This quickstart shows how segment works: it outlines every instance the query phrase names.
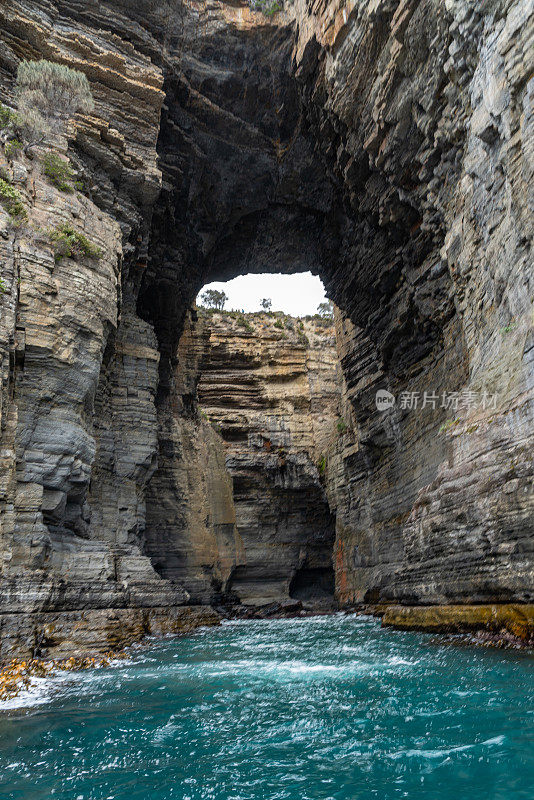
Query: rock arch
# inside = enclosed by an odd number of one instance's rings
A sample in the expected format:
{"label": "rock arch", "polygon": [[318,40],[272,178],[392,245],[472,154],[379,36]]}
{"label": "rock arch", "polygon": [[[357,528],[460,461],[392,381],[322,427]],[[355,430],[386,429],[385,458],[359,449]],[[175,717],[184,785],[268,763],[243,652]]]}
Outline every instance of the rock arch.
{"label": "rock arch", "polygon": [[[338,340],[353,434],[331,454],[328,470],[336,519],[336,585],[341,603],[383,598],[409,602],[477,602],[531,599],[532,447],[532,221],[530,209],[532,115],[531,16],[528,0],[444,3],[432,0],[296,3],[269,23],[243,3],[216,2],[185,10],[183,36],[167,37],[153,2],[83,4],[8,0],[0,10],[3,49],[0,58],[2,96],[10,102],[18,60],[43,56],[86,71],[96,99],[95,116],[77,119],[69,153],[89,191],[66,203],[25,163],[17,176],[32,218],[85,220],[106,251],[100,272],[82,264],[80,274],[55,267],[48,247],[4,225],[0,246],[7,280],[2,348],[2,608],[12,611],[173,605],[185,600],[181,587],[163,584],[145,556],[147,491],[163,458],[174,458],[170,419],[192,416],[194,390],[183,362],[191,301],[205,281],[250,271],[311,269],[320,274],[339,309]],[[378,387],[394,393],[497,392],[497,408],[428,409],[427,415],[397,406],[381,415],[373,403]],[[62,451],[56,431],[69,429]]]}

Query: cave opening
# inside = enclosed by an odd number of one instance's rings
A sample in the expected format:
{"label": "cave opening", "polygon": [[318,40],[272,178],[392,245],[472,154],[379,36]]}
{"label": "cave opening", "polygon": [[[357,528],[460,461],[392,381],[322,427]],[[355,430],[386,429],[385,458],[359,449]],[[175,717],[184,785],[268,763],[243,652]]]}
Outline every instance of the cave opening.
{"label": "cave opening", "polygon": [[[237,407],[213,422],[234,452],[237,491],[250,492],[255,471],[237,452],[250,435],[239,404],[257,402],[257,381],[250,376],[255,356],[248,346],[248,327],[228,317],[227,326],[244,344],[233,365],[242,382],[239,401],[222,373],[212,385],[197,377],[208,334],[203,314],[191,309],[201,287],[251,273],[318,274],[339,310],[340,363],[346,385],[346,401],[336,425],[344,448],[338,462],[339,499],[335,517],[343,544],[336,554],[337,593],[341,602],[360,602],[367,596],[447,598],[450,592],[441,563],[441,527],[425,520],[416,498],[439,477],[442,464],[453,463],[442,427],[447,424],[447,408],[428,409],[424,417],[398,405],[387,413],[377,413],[376,394],[383,389],[394,396],[456,393],[468,384],[470,367],[462,315],[472,310],[455,305],[461,238],[449,217],[462,169],[461,155],[467,128],[451,132],[443,120],[462,120],[464,111],[432,76],[443,71],[431,46],[443,21],[433,16],[422,24],[414,18],[406,48],[418,72],[417,86],[388,72],[383,84],[372,66],[380,53],[390,53],[388,14],[373,31],[373,48],[361,47],[358,39],[342,41],[348,58],[358,64],[358,81],[346,81],[346,72],[331,73],[331,58],[315,35],[299,46],[301,31],[290,24],[238,24],[226,7],[212,13],[192,52],[183,51],[178,68],[166,71],[157,149],[163,185],[150,219],[147,260],[136,289],[136,312],[155,332],[159,356],[156,404],[158,441],[157,468],[146,489],[145,549],[169,579],[184,582],[191,598],[205,602],[211,595],[206,576],[223,588],[243,582],[242,549],[233,531],[231,494],[221,470],[221,456],[205,424],[200,436],[195,401],[197,389]],[[254,451],[273,461],[277,489],[294,481],[295,467],[283,452],[283,428],[272,439],[254,431]],[[209,462],[213,496],[221,498],[217,509],[205,505],[207,473],[197,465]],[[211,373],[224,372],[225,346],[221,335]],[[450,517],[443,524],[454,550],[457,520]],[[430,563],[438,582],[429,582],[421,565]],[[469,597],[459,570],[455,593]],[[217,560],[205,531],[217,541]],[[420,102],[420,87],[429,93],[425,107]],[[482,586],[486,567],[477,554]],[[413,533],[417,524],[426,530],[423,538]],[[262,493],[258,490],[254,506],[261,510]],[[391,120],[381,109],[392,108]]]}
{"label": "cave opening", "polygon": [[333,567],[316,567],[314,568],[302,568],[296,571],[295,575],[292,577],[289,588],[289,596],[294,599],[304,601],[312,601],[329,600],[334,597],[335,583],[335,579]]}
{"label": "cave opening", "polygon": [[[335,537],[335,515],[330,508],[324,470],[325,455],[337,437],[336,426],[340,413],[340,373],[335,340],[334,309],[319,278],[308,271],[295,274],[246,274],[228,282],[210,283],[200,291],[195,308],[187,314],[177,350],[173,402],[160,408],[160,415],[165,408],[167,437],[160,450],[158,469],[149,485],[147,509],[147,552],[161,577],[183,583],[193,602],[234,600],[248,606],[263,606],[297,599],[306,604],[333,602],[333,548]],[[191,493],[191,477],[198,483],[199,491]],[[156,502],[165,492],[165,504]],[[169,499],[169,482],[175,491]]]}
{"label": "cave opening", "polygon": [[214,281],[203,286],[196,299],[197,306],[230,312],[284,314],[299,320],[313,317],[322,318],[326,321],[332,317],[333,309],[332,303],[327,298],[324,285],[320,277],[308,271],[297,272],[290,274],[275,271],[266,273],[256,273],[246,272],[228,281]]}
{"label": "cave opening", "polygon": [[[392,576],[403,557],[402,522],[414,499],[415,488],[402,477],[410,472],[411,448],[400,451],[398,430],[388,416],[377,416],[374,399],[377,388],[397,389],[427,359],[432,364],[444,328],[451,318],[448,275],[436,267],[433,251],[443,243],[439,224],[422,226],[419,200],[410,187],[408,158],[398,147],[387,175],[362,149],[369,132],[351,136],[346,120],[330,113],[316,89],[326,68],[312,44],[296,71],[293,26],[226,26],[208,25],[196,45],[194,57],[184,52],[180,71],[167,75],[158,143],[162,190],[151,220],[149,251],[137,298],[137,314],[153,326],[158,342],[159,372],[156,400],[158,423],[158,466],[146,489],[145,549],[164,577],[184,584],[193,601],[209,602],[215,584],[224,592],[241,584],[243,596],[252,597],[254,580],[247,579],[242,544],[229,532],[235,524],[232,494],[220,472],[221,457],[209,436],[196,432],[196,392],[200,392],[200,417],[207,403],[227,405],[224,411],[211,412],[208,425],[232,452],[233,490],[250,529],[274,515],[269,491],[257,489],[254,501],[245,502],[261,472],[238,453],[245,443],[269,464],[277,490],[292,486],[302,469],[284,454],[284,427],[266,436],[248,429],[241,406],[258,404],[258,377],[253,375],[258,356],[249,345],[250,320],[212,314],[209,320],[227,328],[212,348],[208,369],[204,350],[211,337],[204,313],[192,307],[202,287],[246,276],[281,273],[289,276],[308,271],[320,278],[339,311],[340,369],[351,388],[335,415],[336,448],[350,447],[338,472],[344,495],[343,506],[354,536],[344,554],[356,545],[369,555],[365,566],[355,570],[340,557],[343,574],[354,573],[342,600],[363,596],[367,584],[387,583],[373,566],[385,560],[384,574]],[[232,373],[242,384],[238,394],[228,380],[228,341],[230,336],[244,345],[232,355]],[[377,474],[377,513],[367,508],[372,494],[368,477],[382,458],[385,474]],[[327,447],[314,452],[313,470],[322,482],[327,474]],[[279,567],[266,583],[262,601],[280,592]],[[324,568],[306,555],[292,564],[294,571]],[[206,482],[217,483],[218,509],[206,502]],[[431,472],[440,461],[442,443],[432,444]],[[219,554],[214,562],[212,545],[206,546],[208,528]],[[392,487],[394,502],[381,501],[386,487]],[[288,524],[272,520],[273,537]],[[209,477],[197,465],[214,461]],[[285,516],[299,512],[299,503],[292,503]],[[355,434],[355,417],[366,433]],[[284,572],[284,593],[289,593],[289,580]],[[346,463],[355,477],[343,476]],[[276,373],[277,357],[267,367]],[[432,282],[421,280],[432,269]]]}
{"label": "cave opening", "polygon": [[[159,372],[156,400],[158,423],[157,468],[147,486],[144,549],[163,577],[185,586],[193,602],[209,602],[215,594],[234,593],[244,602],[261,604],[288,597],[291,576],[300,569],[331,569],[335,522],[327,501],[324,469],[326,445],[313,444],[321,409],[310,386],[309,369],[321,380],[337,359],[333,334],[310,320],[288,322],[275,316],[264,323],[242,314],[209,315],[192,305],[203,286],[252,275],[320,276],[329,296],[345,307],[344,286],[332,279],[339,266],[341,233],[344,225],[343,201],[335,186],[337,180],[318,149],[293,71],[293,27],[231,25],[223,34],[217,25],[208,25],[195,47],[194,57],[184,52],[180,72],[167,75],[158,143],[159,164],[163,177],[161,194],[151,220],[150,245],[137,299],[137,314],[153,326],[158,342]],[[333,376],[327,386],[330,421],[323,427],[336,435],[338,394]],[[254,302],[272,297],[271,289],[260,290]],[[291,443],[307,439],[299,449]],[[329,337],[327,347],[318,342]]]}

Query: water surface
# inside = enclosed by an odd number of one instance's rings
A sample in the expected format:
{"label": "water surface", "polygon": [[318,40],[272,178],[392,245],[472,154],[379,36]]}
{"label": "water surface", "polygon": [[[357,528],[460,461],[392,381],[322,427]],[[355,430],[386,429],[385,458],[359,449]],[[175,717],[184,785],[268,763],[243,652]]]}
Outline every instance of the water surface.
{"label": "water surface", "polygon": [[63,675],[38,687],[40,704],[18,712],[0,712],[0,797],[12,800],[165,800],[354,800],[360,798],[436,800],[531,800],[534,796],[534,706],[532,693],[533,657],[523,653],[435,645],[426,635],[382,630],[374,619],[340,615],[293,620],[231,622],[186,638],[166,640],[134,654],[133,660],[100,670]]}

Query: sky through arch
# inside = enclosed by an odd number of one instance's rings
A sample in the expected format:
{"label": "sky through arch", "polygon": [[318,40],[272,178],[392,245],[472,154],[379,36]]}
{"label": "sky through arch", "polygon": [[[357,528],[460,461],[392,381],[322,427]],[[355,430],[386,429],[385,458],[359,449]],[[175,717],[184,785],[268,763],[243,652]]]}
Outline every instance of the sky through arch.
{"label": "sky through arch", "polygon": [[197,303],[200,303],[200,297],[206,289],[223,290],[229,297],[225,307],[226,310],[242,310],[246,312],[255,312],[261,310],[261,298],[271,298],[273,311],[282,311],[293,316],[302,316],[316,314],[318,305],[326,300],[325,289],[319,277],[307,272],[288,275],[284,274],[246,274],[226,282],[213,282],[203,287],[197,298]]}

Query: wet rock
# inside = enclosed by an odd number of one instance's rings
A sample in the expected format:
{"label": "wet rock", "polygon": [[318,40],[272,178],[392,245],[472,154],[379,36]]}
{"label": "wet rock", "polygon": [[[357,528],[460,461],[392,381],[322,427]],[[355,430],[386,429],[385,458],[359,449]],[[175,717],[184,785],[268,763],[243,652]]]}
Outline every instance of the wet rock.
{"label": "wet rock", "polygon": [[382,625],[402,630],[418,630],[436,633],[464,633],[481,631],[496,637],[508,634],[526,645],[534,646],[534,605],[515,605],[511,604],[493,605],[482,605],[432,606],[415,606],[409,607],[392,605],[387,608],[382,617]]}

